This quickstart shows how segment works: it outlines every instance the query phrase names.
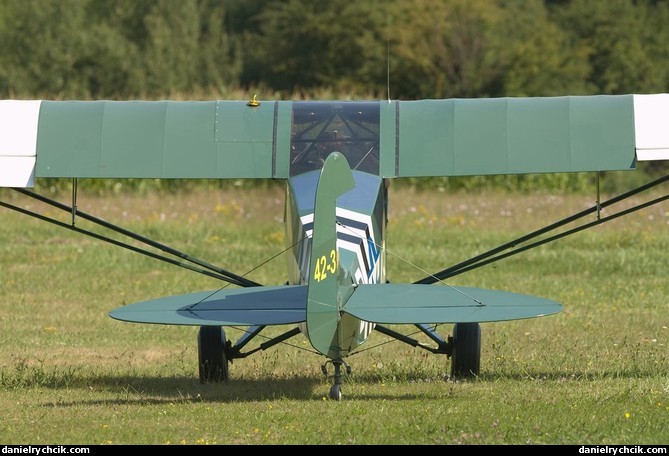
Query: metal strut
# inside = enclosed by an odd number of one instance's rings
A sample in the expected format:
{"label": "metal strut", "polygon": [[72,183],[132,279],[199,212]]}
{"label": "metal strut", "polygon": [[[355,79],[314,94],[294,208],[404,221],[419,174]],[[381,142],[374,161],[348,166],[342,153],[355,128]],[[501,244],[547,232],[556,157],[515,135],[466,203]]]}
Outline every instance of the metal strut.
{"label": "metal strut", "polygon": [[272,338],[265,342],[259,344],[259,346],[242,354],[241,348],[257,336],[265,327],[264,325],[254,327],[253,331],[248,333],[248,336],[243,336],[235,345],[230,347],[231,352],[228,354],[233,356],[229,359],[244,358],[253,354],[261,350],[265,350],[301,333],[300,327],[296,327],[277,336]]}
{"label": "metal strut", "polygon": [[[71,207],[30,191],[20,188],[12,188],[17,192],[72,214],[72,221],[71,225],[63,222],[11,204],[0,201],[0,205],[7,208],[56,225],[141,254],[233,284],[243,287],[261,286],[260,284],[191,256],[180,251],[83,212],[76,208],[76,180],[73,184],[73,206]],[[185,261],[178,261],[172,258],[161,255],[75,226],[75,215],[103,227],[180,258]],[[205,269],[198,268],[188,263],[195,264]]]}
{"label": "metal strut", "polygon": [[[669,194],[638,205],[631,208],[603,218],[599,215],[602,208],[610,206],[623,200],[661,184],[669,180],[669,174],[649,183],[600,203],[599,198],[596,205],[561,220],[531,233],[513,240],[500,246],[415,282],[413,284],[431,284],[480,267],[567,236],[620,217],[669,199]],[[594,212],[598,215],[595,221],[533,243],[505,254],[499,253],[512,248],[520,244],[547,233],[590,214]]]}
{"label": "metal strut", "polygon": [[334,371],[333,378],[333,383],[330,389],[329,394],[329,398],[337,401],[341,400],[342,394],[341,388],[342,382],[342,366],[344,367],[347,375],[351,375],[351,367],[347,364],[341,359],[335,360],[328,360],[321,368],[323,373],[327,378],[327,365],[332,363]]}
{"label": "metal strut", "polygon": [[434,354],[446,354],[450,356],[452,353],[452,345],[447,341],[440,337],[436,331],[430,329],[425,325],[414,325],[419,329],[437,344],[437,348],[434,348],[420,342],[418,340],[388,328],[377,323],[374,328],[377,331],[394,339],[409,345],[415,348],[420,348]]}
{"label": "metal strut", "polygon": [[73,178],[72,183],[72,205],[71,209],[72,217],[72,226],[74,226],[75,225],[77,209],[77,193],[78,187],[77,182],[77,178]]}

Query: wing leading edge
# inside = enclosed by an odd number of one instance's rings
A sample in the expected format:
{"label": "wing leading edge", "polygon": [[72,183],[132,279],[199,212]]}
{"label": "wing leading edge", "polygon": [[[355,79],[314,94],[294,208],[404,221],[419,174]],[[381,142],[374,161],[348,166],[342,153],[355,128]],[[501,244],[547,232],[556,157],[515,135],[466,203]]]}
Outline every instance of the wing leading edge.
{"label": "wing leading edge", "polygon": [[256,287],[202,292],[165,297],[128,305],[113,310],[108,314],[115,319],[128,322],[174,325],[208,326],[261,325],[276,325],[300,323],[306,320],[307,285],[290,286]]}
{"label": "wing leading edge", "polygon": [[[35,178],[289,178],[294,103],[290,101],[269,101],[253,107],[242,101],[80,101],[0,100],[0,187],[33,187]],[[669,160],[669,94],[518,98],[379,101],[379,175],[383,178],[625,170],[634,169],[637,160]],[[312,102],[330,106],[333,112],[348,104],[354,110],[356,101]],[[300,102],[303,111],[307,102]]]}
{"label": "wing leading edge", "polygon": [[[476,288],[402,284],[374,284],[370,285],[358,285],[341,310],[359,319],[376,323],[394,324],[488,322],[533,318],[555,314],[562,310],[562,304],[544,298],[508,292]],[[109,314],[112,318],[128,322],[194,326],[275,325],[301,323],[307,320],[307,285],[259,287],[203,292],[165,297],[128,305],[112,310]]]}
{"label": "wing leading edge", "polygon": [[562,311],[562,305],[554,301],[543,298],[509,292],[477,288],[406,284],[372,284],[357,286],[342,310],[362,320],[385,324],[410,324],[488,322],[524,319],[550,315]]}

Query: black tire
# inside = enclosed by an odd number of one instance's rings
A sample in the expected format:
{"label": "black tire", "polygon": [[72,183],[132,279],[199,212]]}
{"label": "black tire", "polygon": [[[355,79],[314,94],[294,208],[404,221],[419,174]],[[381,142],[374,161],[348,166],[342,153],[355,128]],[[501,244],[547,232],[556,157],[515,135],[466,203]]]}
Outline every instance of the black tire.
{"label": "black tire", "polygon": [[480,372],[481,332],[479,323],[456,323],[453,329],[451,364],[451,378],[456,379],[465,379],[477,377]]}
{"label": "black tire", "polygon": [[329,396],[330,400],[340,401],[342,397],[341,385],[337,384],[333,384],[330,389]]}
{"label": "black tire", "polygon": [[228,381],[228,361],[225,352],[226,336],[223,328],[216,326],[203,326],[199,328],[198,337],[198,347],[199,377],[201,383],[218,382]]}

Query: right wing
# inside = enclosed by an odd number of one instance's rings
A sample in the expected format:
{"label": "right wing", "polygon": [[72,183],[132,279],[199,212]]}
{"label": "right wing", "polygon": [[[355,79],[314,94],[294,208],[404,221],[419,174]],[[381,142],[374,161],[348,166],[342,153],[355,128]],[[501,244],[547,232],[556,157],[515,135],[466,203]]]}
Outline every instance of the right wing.
{"label": "right wing", "polygon": [[625,170],[634,169],[638,160],[669,160],[669,94],[654,94],[650,95],[616,95],[551,97],[399,101],[396,108],[398,123],[395,170],[385,167],[385,172],[397,177],[482,175]]}

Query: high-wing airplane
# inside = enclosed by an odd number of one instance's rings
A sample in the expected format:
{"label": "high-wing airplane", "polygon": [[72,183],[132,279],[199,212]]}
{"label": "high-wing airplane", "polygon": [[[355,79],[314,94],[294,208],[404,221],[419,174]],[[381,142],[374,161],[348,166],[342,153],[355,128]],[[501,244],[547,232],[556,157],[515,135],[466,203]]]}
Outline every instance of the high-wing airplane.
{"label": "high-wing airplane", "polygon": [[[665,94],[637,95],[397,101],[238,101],[74,101],[0,100],[0,184],[73,214],[71,225],[3,201],[1,206],[218,278],[234,287],[152,299],[111,310],[110,316],[120,321],[197,326],[199,376],[202,383],[228,380],[228,364],[303,333],[316,351],[325,356],[324,373],[332,366],[331,399],[341,400],[342,376],[351,370],[345,360],[376,331],[400,341],[451,358],[451,376],[468,378],[479,374],[481,345],[480,323],[531,318],[558,313],[563,306],[549,299],[503,291],[449,286],[445,279],[669,198],[664,196],[607,217],[599,217],[600,209],[668,181],[669,175],[606,201],[599,201],[591,208],[412,283],[394,283],[386,274],[386,224],[389,180],[407,177],[579,172],[634,170],[639,160],[669,160],[669,95]],[[289,258],[286,284],[263,285],[78,210],[76,202],[77,178],[113,178],[274,179],[286,182],[285,217]],[[68,206],[29,190],[39,178],[73,178],[72,205]],[[102,225],[174,256],[177,260],[76,227],[77,216]],[[253,349],[243,350],[269,325],[286,325],[288,330]],[[535,239],[588,214],[598,214],[595,222],[539,240]],[[435,344],[423,344],[391,325],[414,325]],[[224,328],[230,326],[247,328],[237,342],[227,340]],[[453,324],[452,336],[441,336],[437,324]]]}

